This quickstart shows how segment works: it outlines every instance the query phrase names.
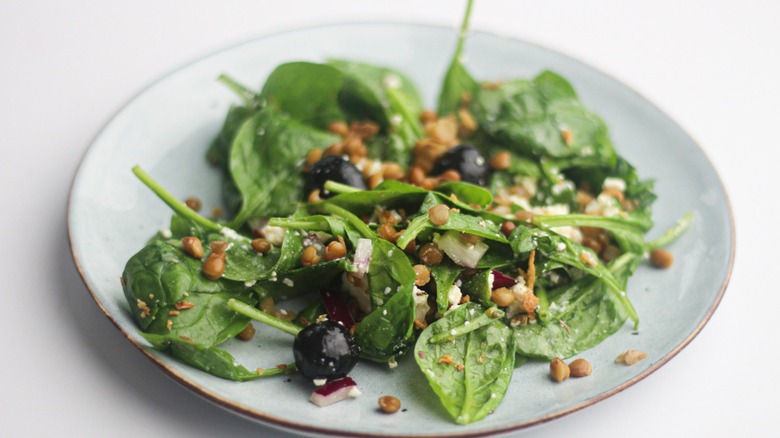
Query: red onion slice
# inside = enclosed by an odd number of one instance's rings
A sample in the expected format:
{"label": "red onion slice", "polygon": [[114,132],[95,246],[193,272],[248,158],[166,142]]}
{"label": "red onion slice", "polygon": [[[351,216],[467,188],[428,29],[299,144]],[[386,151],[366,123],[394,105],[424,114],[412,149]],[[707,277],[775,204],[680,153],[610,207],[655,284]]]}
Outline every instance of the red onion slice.
{"label": "red onion slice", "polygon": [[502,287],[506,288],[510,288],[518,282],[515,279],[497,270],[492,270],[493,278],[493,289]]}
{"label": "red onion slice", "polygon": [[322,407],[330,405],[349,398],[355,398],[361,394],[354,380],[348,377],[346,377],[329,382],[313,391],[310,401],[316,405]]}

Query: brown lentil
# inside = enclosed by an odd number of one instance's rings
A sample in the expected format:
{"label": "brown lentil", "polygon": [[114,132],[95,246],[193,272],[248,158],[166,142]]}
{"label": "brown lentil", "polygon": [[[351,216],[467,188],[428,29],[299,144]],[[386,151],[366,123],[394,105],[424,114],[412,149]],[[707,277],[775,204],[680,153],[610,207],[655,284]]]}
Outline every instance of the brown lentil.
{"label": "brown lentil", "polygon": [[384,180],[383,176],[381,172],[378,172],[378,173],[371,175],[368,179],[367,183],[370,189],[372,189],[378,186]]}
{"label": "brown lentil", "polygon": [[650,260],[652,264],[656,267],[664,269],[669,268],[673,263],[674,258],[672,253],[667,250],[659,248],[655,248],[650,255]]}
{"label": "brown lentil", "polygon": [[441,174],[440,179],[443,181],[461,181],[461,175],[456,170],[450,169]]}
{"label": "brown lentil", "polygon": [[517,227],[514,223],[510,221],[507,221],[502,224],[501,229],[502,235],[503,233],[506,237],[507,236]]}
{"label": "brown lentil", "polygon": [[482,237],[473,234],[462,232],[459,235],[459,240],[465,244],[469,245],[473,245],[482,240]]}
{"label": "brown lentil", "polygon": [[202,270],[203,270],[203,273],[208,279],[215,280],[219,279],[224,273],[225,268],[226,256],[224,252],[211,252],[204,263]]}
{"label": "brown lentil", "polygon": [[437,114],[435,111],[429,110],[425,110],[421,112],[420,117],[420,121],[424,124],[435,122],[438,118]]}
{"label": "brown lentil", "polygon": [[431,242],[423,245],[418,252],[418,256],[421,262],[429,266],[438,265],[443,261],[444,253],[436,244]]}
{"label": "brown lentil", "polygon": [[584,377],[590,375],[592,372],[592,366],[587,360],[580,358],[573,360],[569,365],[570,371],[572,377]]}
{"label": "brown lentil", "polygon": [[384,165],[382,171],[384,179],[391,180],[401,180],[404,178],[404,174],[403,170],[399,164],[395,163],[388,163]]}
{"label": "brown lentil", "polygon": [[267,253],[273,247],[268,240],[264,238],[257,238],[251,241],[251,245],[254,251],[258,253],[263,254]]}
{"label": "brown lentil", "polygon": [[450,213],[449,209],[446,205],[442,204],[438,204],[430,208],[428,212],[429,219],[434,225],[439,226],[446,224],[448,222]]}
{"label": "brown lentil", "polygon": [[326,261],[336,260],[345,257],[347,252],[346,246],[340,241],[331,241],[326,247],[324,251],[324,257]]}
{"label": "brown lentil", "polygon": [[300,257],[300,262],[302,266],[311,266],[319,263],[321,259],[317,252],[317,249],[313,246],[307,246],[303,251]]}
{"label": "brown lentil", "polygon": [[515,214],[515,218],[521,221],[527,222],[531,222],[533,219],[533,215],[531,212],[523,210],[518,210]]}
{"label": "brown lentil", "polygon": [[237,335],[238,339],[239,339],[243,341],[247,341],[251,340],[254,336],[256,331],[252,323],[250,323]]}
{"label": "brown lentil", "polygon": [[646,358],[647,354],[643,352],[633,349],[629,349],[618,356],[614,361],[618,363],[623,363],[630,366]]}
{"label": "brown lentil", "polygon": [[397,412],[400,408],[401,404],[399,399],[392,396],[386,395],[378,398],[378,403],[381,410],[385,413],[391,414]]}
{"label": "brown lentil", "polygon": [[195,197],[189,197],[184,201],[187,206],[191,209],[197,212],[198,211],[202,208],[202,204],[199,198]]}
{"label": "brown lentil", "polygon": [[326,148],[323,152],[323,155],[327,156],[330,155],[342,155],[343,150],[344,146],[342,143],[334,143]]}
{"label": "brown lentil", "polygon": [[210,246],[212,253],[220,253],[224,254],[227,249],[229,245],[229,243],[225,241],[213,241],[215,242],[211,242]]}
{"label": "brown lentil", "polygon": [[473,133],[478,127],[477,123],[471,113],[465,108],[461,108],[458,112],[458,118],[461,124],[462,128],[464,128],[466,134]]}
{"label": "brown lentil", "polygon": [[345,138],[349,131],[348,125],[343,121],[334,121],[329,124],[327,130],[331,133],[338,135]]}
{"label": "brown lentil", "polygon": [[501,307],[506,307],[513,303],[515,299],[514,293],[510,289],[503,287],[496,289],[492,291],[490,299],[497,305]]}
{"label": "brown lentil", "polygon": [[423,286],[430,281],[430,270],[425,265],[419,264],[413,266],[415,274],[415,286]]}
{"label": "brown lentil", "polygon": [[314,148],[316,149],[313,149],[307,154],[306,165],[307,168],[312,166],[322,158],[323,154],[323,150],[319,148]]}
{"label": "brown lentil", "polygon": [[591,237],[583,237],[582,241],[582,245],[583,245],[592,249],[596,254],[600,254],[603,250],[604,249],[602,245],[598,240]]}
{"label": "brown lentil", "polygon": [[511,157],[508,151],[501,151],[494,156],[489,163],[491,168],[498,170],[505,170],[510,167],[511,161]]}
{"label": "brown lentil", "polygon": [[425,172],[421,167],[417,166],[410,166],[408,174],[408,179],[411,184],[418,185],[425,179]]}
{"label": "brown lentil", "polygon": [[182,238],[181,242],[184,252],[196,259],[200,259],[204,256],[204,251],[201,240],[196,237],[189,236]]}
{"label": "brown lentil", "polygon": [[550,374],[552,379],[557,382],[560,382],[570,377],[570,368],[564,361],[559,358],[556,358],[551,361],[550,366]]}
{"label": "brown lentil", "polygon": [[307,198],[307,202],[312,203],[322,202],[322,199],[320,196],[320,189],[313,189],[309,194]]}
{"label": "brown lentil", "polygon": [[390,242],[395,243],[400,236],[400,232],[399,234],[392,225],[388,223],[383,223],[377,230],[379,237]]}

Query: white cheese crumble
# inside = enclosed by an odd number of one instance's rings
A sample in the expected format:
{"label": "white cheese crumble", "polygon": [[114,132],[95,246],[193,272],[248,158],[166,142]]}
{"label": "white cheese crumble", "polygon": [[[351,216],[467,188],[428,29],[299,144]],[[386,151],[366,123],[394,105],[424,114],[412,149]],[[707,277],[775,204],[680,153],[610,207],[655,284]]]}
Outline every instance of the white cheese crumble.
{"label": "white cheese crumble", "polygon": [[604,181],[602,185],[603,189],[614,189],[623,192],[626,190],[626,181],[620,178],[611,177],[607,177]]}
{"label": "white cheese crumble", "polygon": [[285,233],[284,228],[267,225],[261,229],[262,234],[263,234],[268,242],[277,247],[282,245],[284,238]]}
{"label": "white cheese crumble", "polygon": [[166,239],[170,239],[172,237],[172,233],[170,229],[164,229],[160,231],[161,236]]}

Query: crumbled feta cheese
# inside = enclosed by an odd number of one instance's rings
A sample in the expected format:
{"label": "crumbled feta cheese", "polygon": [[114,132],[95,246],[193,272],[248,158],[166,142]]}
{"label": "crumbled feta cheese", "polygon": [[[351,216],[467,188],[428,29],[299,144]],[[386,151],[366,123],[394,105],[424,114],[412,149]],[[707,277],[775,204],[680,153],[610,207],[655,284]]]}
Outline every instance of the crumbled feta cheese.
{"label": "crumbled feta cheese", "polygon": [[614,189],[623,192],[626,190],[626,183],[623,179],[611,177],[607,177],[603,183],[603,189]]}
{"label": "crumbled feta cheese", "polygon": [[166,239],[170,239],[172,237],[172,233],[170,229],[164,229],[160,231],[161,236]]}
{"label": "crumbled feta cheese", "polygon": [[293,280],[289,278],[285,278],[282,282],[283,282],[283,284],[289,287],[293,287],[294,285],[294,284]]}
{"label": "crumbled feta cheese", "polygon": [[[268,242],[275,246],[281,246],[283,242],[285,232],[284,228],[267,225],[261,229],[262,234],[263,234]],[[224,228],[223,233],[224,235]]]}
{"label": "crumbled feta cheese", "polygon": [[462,292],[459,286],[453,284],[448,293],[448,308],[450,309],[454,308],[458,306],[462,298]]}
{"label": "crumbled feta cheese", "polygon": [[425,321],[426,315],[430,309],[428,302],[428,294],[424,291],[415,286],[413,292],[416,313],[415,319],[419,321]]}

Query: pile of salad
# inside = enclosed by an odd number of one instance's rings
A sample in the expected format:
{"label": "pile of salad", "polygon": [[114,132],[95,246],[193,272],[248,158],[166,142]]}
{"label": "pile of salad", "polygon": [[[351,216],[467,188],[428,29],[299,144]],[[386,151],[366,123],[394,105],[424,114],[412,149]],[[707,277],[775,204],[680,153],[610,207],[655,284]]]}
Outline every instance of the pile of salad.
{"label": "pile of salad", "polygon": [[[425,108],[413,83],[399,70],[347,60],[286,63],[275,68],[258,93],[225,76],[220,78],[241,100],[231,108],[206,157],[224,176],[224,216],[208,218],[198,213],[196,200],[180,201],[137,166],[133,172],[175,211],[168,229],[159,233],[128,261],[121,278],[125,296],[143,337],[158,349],[204,371],[226,379],[245,381],[296,372],[337,392],[355,385],[347,375],[359,359],[395,365],[401,355],[410,354],[453,420],[464,425],[479,420],[497,408],[519,362],[571,357],[598,344],[629,322],[636,328],[640,320],[626,292],[628,280],[650,251],[667,244],[683,232],[689,217],[651,243],[644,239],[651,226],[652,182],[640,180],[634,167],[616,153],[604,121],[581,102],[568,80],[548,70],[534,77],[484,83],[472,76],[460,60],[471,7],[469,2],[453,60],[444,77],[435,112]],[[230,338],[252,339],[254,319],[295,335],[291,358],[257,357],[271,366],[253,370],[240,364],[220,345]],[[292,298],[309,304],[294,312],[284,304]]]}

